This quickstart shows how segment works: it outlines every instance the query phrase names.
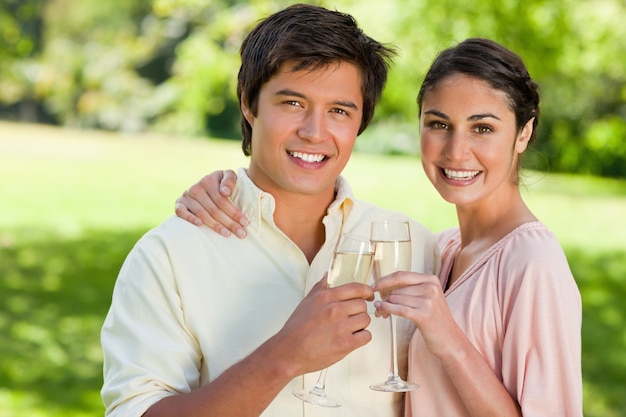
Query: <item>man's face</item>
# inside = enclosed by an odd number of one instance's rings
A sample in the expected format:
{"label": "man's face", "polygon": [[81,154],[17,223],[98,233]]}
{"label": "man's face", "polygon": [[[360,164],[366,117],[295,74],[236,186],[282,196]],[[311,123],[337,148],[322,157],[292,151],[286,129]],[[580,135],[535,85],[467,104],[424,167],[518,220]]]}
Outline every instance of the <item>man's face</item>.
{"label": "man's face", "polygon": [[362,119],[363,97],[361,91],[361,78],[359,70],[352,64],[341,62],[318,70],[293,72],[291,63],[284,63],[278,73],[262,86],[258,99],[257,115],[253,115],[247,106],[242,105],[243,114],[252,127],[251,158],[248,172],[250,177],[257,186],[277,198],[287,197],[291,194],[306,195],[333,198],[335,181],[349,160]]}

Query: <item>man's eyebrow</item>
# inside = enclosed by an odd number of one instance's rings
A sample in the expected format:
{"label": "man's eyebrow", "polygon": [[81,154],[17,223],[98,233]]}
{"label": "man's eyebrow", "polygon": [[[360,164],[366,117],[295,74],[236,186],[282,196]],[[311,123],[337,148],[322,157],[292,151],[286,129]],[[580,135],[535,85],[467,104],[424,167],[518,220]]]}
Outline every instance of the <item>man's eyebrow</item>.
{"label": "man's eyebrow", "polygon": [[[303,94],[290,89],[281,89],[276,92],[275,95],[280,96],[286,96],[297,97],[305,99],[307,97]],[[359,109],[357,105],[353,101],[337,100],[333,100],[332,104],[357,110]]]}
{"label": "man's eyebrow", "polygon": [[306,98],[306,96],[304,94],[296,92],[296,91],[288,89],[281,89],[276,92],[275,95],[279,96],[283,95],[284,96],[293,96],[302,98]]}
{"label": "man's eyebrow", "polygon": [[337,105],[349,108],[356,110],[358,110],[358,107],[354,102],[350,101],[336,100],[332,102]]}

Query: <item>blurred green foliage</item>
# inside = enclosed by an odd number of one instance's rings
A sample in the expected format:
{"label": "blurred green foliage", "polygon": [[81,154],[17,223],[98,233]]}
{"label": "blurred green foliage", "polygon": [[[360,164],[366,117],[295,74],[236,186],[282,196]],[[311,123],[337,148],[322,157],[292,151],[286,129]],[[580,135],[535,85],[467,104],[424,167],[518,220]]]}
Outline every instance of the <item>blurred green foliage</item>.
{"label": "blurred green foliage", "polygon": [[[120,131],[153,131],[188,135],[238,138],[239,113],[235,93],[238,49],[245,34],[260,18],[294,2],[281,0],[236,1],[232,0],[107,0],[3,0],[0,9],[0,117]],[[422,75],[438,51],[470,36],[493,38],[521,55],[541,87],[543,100],[536,155],[528,161],[533,169],[626,177],[626,81],[626,26],[622,21],[626,13],[624,0],[552,0],[481,0],[473,3],[460,0],[391,0],[383,2],[348,0],[333,0],[322,4],[354,15],[367,33],[383,42],[396,44],[400,51],[374,122],[398,125],[406,134],[386,137],[383,143],[364,140],[359,149],[393,153],[418,153],[415,97]]]}
{"label": "blurred green foliage", "polygon": [[0,303],[4,306],[0,312],[0,333],[7,336],[0,339],[0,397],[0,416],[36,415],[39,409],[47,416],[79,415],[79,411],[91,416],[102,415],[104,410],[99,395],[99,389],[102,384],[102,355],[99,344],[99,331],[110,300],[112,280],[127,253],[140,233],[95,231],[77,239],[61,238],[53,233],[43,233],[32,230],[25,232],[29,239],[19,238],[5,231],[0,252]]}

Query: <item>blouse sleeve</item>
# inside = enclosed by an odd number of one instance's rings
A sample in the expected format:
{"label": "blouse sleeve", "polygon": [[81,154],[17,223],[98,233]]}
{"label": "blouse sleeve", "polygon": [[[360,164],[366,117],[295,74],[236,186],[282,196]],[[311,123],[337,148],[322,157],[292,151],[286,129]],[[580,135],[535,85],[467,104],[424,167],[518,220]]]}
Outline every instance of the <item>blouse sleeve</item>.
{"label": "blouse sleeve", "polygon": [[504,384],[517,399],[525,417],[544,416],[582,416],[581,333],[582,310],[580,294],[563,252],[555,237],[548,231],[544,229],[513,239],[501,262],[499,293],[503,316],[504,334],[502,350],[502,375]]}

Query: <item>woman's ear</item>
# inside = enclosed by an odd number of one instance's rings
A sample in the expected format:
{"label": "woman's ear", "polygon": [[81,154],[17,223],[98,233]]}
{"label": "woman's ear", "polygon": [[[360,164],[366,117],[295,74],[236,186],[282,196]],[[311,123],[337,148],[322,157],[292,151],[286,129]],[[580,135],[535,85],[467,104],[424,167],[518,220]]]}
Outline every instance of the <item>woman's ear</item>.
{"label": "woman's ear", "polygon": [[515,145],[515,149],[518,153],[522,153],[526,150],[532,135],[534,129],[533,124],[535,119],[533,116],[526,124],[522,129],[518,135]]}

